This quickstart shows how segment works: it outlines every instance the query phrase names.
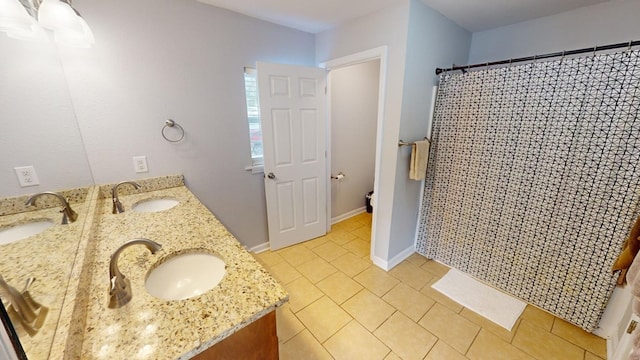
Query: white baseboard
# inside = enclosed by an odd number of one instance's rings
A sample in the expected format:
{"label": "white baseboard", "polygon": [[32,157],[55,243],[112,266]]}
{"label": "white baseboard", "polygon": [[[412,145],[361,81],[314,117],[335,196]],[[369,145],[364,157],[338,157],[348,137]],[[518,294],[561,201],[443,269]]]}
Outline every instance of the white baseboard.
{"label": "white baseboard", "polygon": [[339,222],[355,216],[365,212],[366,210],[366,206],[359,208],[348,212],[337,216],[332,218],[331,219],[331,223],[332,225]]}
{"label": "white baseboard", "polygon": [[388,261],[378,257],[374,256],[371,257],[372,262],[377,266],[386,271],[390,270],[399,264],[410,256],[415,252],[415,247],[412,245]]}
{"label": "white baseboard", "polygon": [[260,253],[270,249],[269,248],[271,247],[269,246],[269,242],[265,242],[265,243],[260,244],[251,248],[248,248],[247,251],[254,253]]}

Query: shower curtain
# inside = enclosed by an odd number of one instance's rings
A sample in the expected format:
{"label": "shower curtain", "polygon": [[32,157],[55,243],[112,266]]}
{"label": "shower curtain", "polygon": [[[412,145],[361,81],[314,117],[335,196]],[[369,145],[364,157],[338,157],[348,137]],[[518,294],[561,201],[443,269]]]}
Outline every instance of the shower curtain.
{"label": "shower curtain", "polygon": [[624,52],[593,55],[462,73],[441,74],[433,122],[432,141],[418,232],[417,252],[468,273],[589,331],[596,328],[617,280],[610,269],[639,210],[640,192],[640,51],[628,50]]}

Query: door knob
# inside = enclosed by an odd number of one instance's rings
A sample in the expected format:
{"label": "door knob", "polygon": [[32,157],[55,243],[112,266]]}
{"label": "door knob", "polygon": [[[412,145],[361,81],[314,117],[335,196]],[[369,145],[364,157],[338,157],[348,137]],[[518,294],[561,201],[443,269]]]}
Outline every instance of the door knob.
{"label": "door knob", "polygon": [[276,175],[271,172],[266,176],[270,179],[275,179]]}

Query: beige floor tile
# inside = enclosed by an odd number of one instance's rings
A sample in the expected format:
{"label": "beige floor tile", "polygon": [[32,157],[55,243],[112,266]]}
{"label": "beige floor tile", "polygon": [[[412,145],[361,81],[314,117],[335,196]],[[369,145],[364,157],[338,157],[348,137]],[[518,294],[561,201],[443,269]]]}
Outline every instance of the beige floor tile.
{"label": "beige floor tile", "polygon": [[372,266],[367,269],[353,278],[362,285],[378,296],[382,296],[398,284],[399,280],[389,275],[381,269],[375,266]]}
{"label": "beige floor tile", "polygon": [[336,224],[332,225],[331,229],[332,233],[335,230],[339,231],[340,230],[350,232],[362,226],[362,223],[361,223],[356,220],[351,219],[347,219]]}
{"label": "beige floor tile", "polygon": [[389,274],[393,276],[415,289],[418,290],[422,289],[429,282],[434,279],[434,275],[424,270],[408,261],[405,260],[389,271]]}
{"label": "beige floor tile", "polygon": [[439,278],[435,278],[421,289],[421,293],[422,293],[432,299],[448,308],[453,311],[457,313],[461,313],[463,306],[436,290],[431,287],[432,284],[436,282]]}
{"label": "beige floor tile", "polygon": [[289,340],[300,332],[305,329],[304,325],[301,323],[291,310],[290,306],[288,304],[282,307],[281,307],[276,310],[276,318],[277,334],[279,342],[283,343]]}
{"label": "beige floor tile", "polygon": [[435,301],[427,297],[404,283],[400,283],[395,287],[384,295],[382,299],[403,313],[411,319],[416,322],[421,319],[424,314],[435,304]]}
{"label": "beige floor tile", "polygon": [[540,327],[548,331],[552,330],[554,320],[554,316],[547,312],[536,307],[531,305],[527,305],[521,316],[522,319],[528,319],[529,323]]}
{"label": "beige floor tile", "polygon": [[279,360],[298,360],[302,359],[309,360],[329,360],[333,358],[326,350],[311,334],[308,330],[304,330],[290,340],[280,345],[279,350]]}
{"label": "beige floor tile", "polygon": [[313,302],[325,295],[321,290],[320,290],[306,278],[301,277],[284,286],[289,294],[289,305],[292,311],[296,313]]}
{"label": "beige floor tile", "polygon": [[329,241],[313,249],[314,252],[325,260],[330,262],[339,257],[347,253],[347,251],[342,247],[338,245],[332,241]]}
{"label": "beige floor tile", "polygon": [[318,256],[302,244],[297,245],[291,246],[277,251],[287,262],[294,266],[297,266],[314,259]]}
{"label": "beige floor tile", "polygon": [[254,255],[259,261],[267,267],[271,267],[272,266],[280,263],[284,261],[284,259],[277,253],[268,250]]}
{"label": "beige floor tile", "polygon": [[428,259],[422,255],[417,253],[413,253],[411,256],[406,259],[408,261],[417,266],[421,266],[422,265],[429,260],[430,259]]}
{"label": "beige floor tile", "polygon": [[535,359],[521,350],[499,338],[486,330],[482,329],[479,333],[466,355],[470,360],[535,360]]}
{"label": "beige floor tile", "polygon": [[325,347],[334,358],[338,360],[366,359],[368,360],[383,359],[391,350],[356,321],[352,321],[341,329],[324,343]]}
{"label": "beige floor tile", "polygon": [[361,239],[368,243],[372,242],[371,241],[371,226],[365,225],[363,225],[351,231],[354,234]]}
{"label": "beige floor tile", "polygon": [[364,289],[341,305],[348,313],[352,316],[361,324],[370,331],[374,331],[376,329],[395,312],[394,308],[366,289]]}
{"label": "beige floor tile", "polygon": [[604,360],[604,358],[601,358],[591,353],[587,352],[586,351],[584,360]]}
{"label": "beige floor tile", "polygon": [[317,283],[317,287],[338,304],[341,304],[364,288],[352,279],[341,272],[337,272]]}
{"label": "beige floor tile", "polygon": [[343,245],[344,249],[346,249],[358,256],[362,258],[363,257],[369,257],[371,244],[359,238],[355,238],[355,239]]}
{"label": "beige floor tile", "polygon": [[506,330],[505,328],[495,323],[475,312],[465,307],[460,314],[462,316],[486,330],[490,332],[494,335],[507,342],[510,343],[515,335],[517,329],[519,324],[520,320],[516,321],[511,331]]}
{"label": "beige floor tile", "polygon": [[433,274],[438,278],[439,278],[445,275],[450,269],[449,267],[434,260],[428,259],[427,260],[427,261],[422,264],[421,267],[424,270],[429,272]]}
{"label": "beige floor tile", "polygon": [[371,261],[363,259],[348,251],[347,253],[332,261],[331,264],[344,273],[348,276],[353,277],[366,269],[372,265]]}
{"label": "beige floor tile", "polygon": [[372,215],[373,214],[364,212],[353,217],[352,218],[353,220],[358,222],[364,225],[368,225],[371,226],[372,224]]}
{"label": "beige floor tile", "polygon": [[287,262],[283,262],[269,267],[269,271],[281,284],[285,285],[303,276],[291,265]]}
{"label": "beige floor tile", "polygon": [[317,238],[303,242],[304,243],[301,244],[310,249],[312,249],[327,242],[331,240],[328,236],[322,236]]}
{"label": "beige floor tile", "polygon": [[419,322],[420,325],[462,354],[465,354],[474,340],[480,329],[480,327],[458,314],[452,311],[440,304],[435,304]]}
{"label": "beige floor tile", "polygon": [[343,245],[357,238],[357,236],[356,235],[344,230],[335,230],[331,229],[333,230],[326,236],[328,237],[334,242],[339,245]]}
{"label": "beige floor tile", "polygon": [[322,343],[326,341],[330,337],[352,320],[351,316],[343,310],[336,304],[326,296],[324,296],[318,300],[297,313],[296,315],[309,331]]}
{"label": "beige floor tile", "polygon": [[385,358],[384,360],[402,360],[399,356],[392,352],[390,352]]}
{"label": "beige floor tile", "polygon": [[606,345],[606,340],[585,331],[578,327],[556,317],[552,329],[552,333],[559,336],[568,341],[598,356],[603,358],[607,356]]}
{"label": "beige floor tile", "polygon": [[436,337],[404,315],[400,312],[396,312],[375,331],[374,335],[390,348],[396,354],[405,360],[419,359],[423,359],[437,341]]}
{"label": "beige floor tile", "polygon": [[466,360],[467,358],[458,352],[453,348],[444,342],[439,340],[431,350],[428,354],[425,360]]}
{"label": "beige floor tile", "polygon": [[307,262],[298,266],[297,270],[314,284],[324,279],[334,273],[338,271],[337,269],[322,258],[317,258]]}
{"label": "beige floor tile", "polygon": [[549,360],[583,360],[585,351],[577,346],[535,325],[527,319],[523,319],[512,342],[512,344],[535,358]]}

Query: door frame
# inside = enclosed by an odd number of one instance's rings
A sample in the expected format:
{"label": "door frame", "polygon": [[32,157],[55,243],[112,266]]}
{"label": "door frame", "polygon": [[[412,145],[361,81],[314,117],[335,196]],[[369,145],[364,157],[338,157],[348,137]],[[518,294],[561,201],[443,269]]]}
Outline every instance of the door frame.
{"label": "door frame", "polygon": [[[379,188],[379,184],[382,155],[382,139],[384,119],[384,107],[386,96],[386,83],[388,54],[388,50],[387,46],[382,46],[320,63],[319,67],[327,69],[327,134],[326,138],[327,144],[327,157],[326,161],[327,171],[327,175],[331,174],[331,126],[332,122],[331,113],[331,77],[329,73],[332,70],[362,63],[369,61],[376,60],[380,60],[379,73],[378,110],[377,119],[374,182],[374,194],[380,194]],[[381,264],[377,264],[375,260],[375,250],[377,243],[376,231],[377,225],[377,213],[376,209],[380,204],[378,195],[373,204],[373,212],[371,238],[370,258],[377,266],[382,267]],[[331,177],[327,176],[327,233],[331,228]]]}

